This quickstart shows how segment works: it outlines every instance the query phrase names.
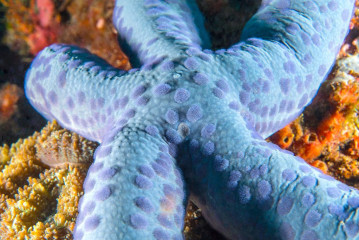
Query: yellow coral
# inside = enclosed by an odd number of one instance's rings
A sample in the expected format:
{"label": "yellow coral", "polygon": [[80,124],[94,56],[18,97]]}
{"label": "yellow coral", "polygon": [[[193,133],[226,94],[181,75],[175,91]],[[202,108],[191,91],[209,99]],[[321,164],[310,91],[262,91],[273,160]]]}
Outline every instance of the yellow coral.
{"label": "yellow coral", "polygon": [[[97,145],[81,138],[78,135],[62,129],[55,122],[45,127],[42,131],[24,140],[20,140],[10,147],[6,146],[0,148],[0,165],[2,169],[0,173],[0,239],[72,239],[72,233],[77,215],[79,199],[83,193],[83,184],[92,154]],[[39,156],[44,157],[46,152],[55,150],[59,150],[51,156],[53,161],[68,164],[59,164],[60,168],[49,168],[46,164],[52,161],[43,162]],[[87,157],[79,162],[70,158],[79,154]],[[54,146],[47,143],[54,142],[54,138],[58,140]],[[76,165],[71,164],[76,161]],[[57,148],[65,148],[60,150]]]}

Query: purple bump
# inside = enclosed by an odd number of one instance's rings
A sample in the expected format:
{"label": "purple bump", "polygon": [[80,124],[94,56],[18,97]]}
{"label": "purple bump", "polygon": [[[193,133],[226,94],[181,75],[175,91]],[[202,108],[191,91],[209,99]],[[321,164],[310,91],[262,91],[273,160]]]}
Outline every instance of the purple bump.
{"label": "purple bump", "polygon": [[153,125],[148,125],[150,126],[146,126],[145,131],[149,134],[153,136],[155,136],[159,134],[159,131],[157,127]]}
{"label": "purple bump", "polygon": [[143,165],[139,167],[138,170],[141,174],[148,177],[149,178],[151,178],[155,176],[155,174],[152,169],[151,167],[150,169],[150,167],[146,165]]}
{"label": "purple bump", "polygon": [[176,192],[176,190],[171,185],[165,184],[163,186],[163,191],[165,195],[167,198],[171,198],[175,196]]}
{"label": "purple bump", "polygon": [[103,167],[103,163],[101,162],[98,162],[94,163],[90,166],[89,171],[89,172],[94,173],[102,169]]}
{"label": "purple bump", "polygon": [[197,60],[193,57],[191,57],[187,58],[184,62],[184,66],[188,69],[191,70],[196,70],[199,66],[199,64]]}
{"label": "purple bump", "polygon": [[112,193],[111,188],[108,186],[104,186],[106,187],[103,187],[98,191],[95,193],[95,199],[100,201],[104,201],[110,197]]}
{"label": "purple bump", "polygon": [[115,168],[108,168],[104,170],[99,173],[99,179],[103,180],[104,181],[111,179],[117,172],[118,170]]}
{"label": "purple bump", "polygon": [[94,187],[96,183],[96,181],[89,178],[90,179],[86,179],[84,183],[84,189],[86,193],[90,192]]}
{"label": "purple bump", "polygon": [[63,123],[70,124],[70,121],[68,115],[63,111],[62,111],[60,119]]}
{"label": "purple bump", "polygon": [[288,78],[281,78],[279,84],[280,82],[280,88],[283,93],[286,94],[289,92],[290,84],[290,79]]}
{"label": "purple bump", "polygon": [[172,87],[168,84],[160,84],[156,86],[154,90],[154,94],[158,96],[162,96],[168,94],[170,92],[171,88]]}
{"label": "purple bump", "polygon": [[190,92],[187,90],[183,88],[178,88],[175,92],[174,98],[175,102],[180,103],[186,102],[189,98],[190,96]]}
{"label": "purple bump", "polygon": [[156,159],[156,163],[160,165],[162,167],[167,171],[170,171],[171,169],[171,164],[168,162],[162,159]]}
{"label": "purple bump", "polygon": [[244,185],[243,185],[239,187],[238,192],[239,201],[241,204],[245,204],[249,202],[251,198],[250,188],[248,186]]}
{"label": "purple bump", "polygon": [[123,113],[124,117],[125,117],[129,119],[134,117],[136,113],[136,110],[132,108],[127,110]]}
{"label": "purple bump", "polygon": [[93,216],[92,216],[86,219],[86,220],[84,224],[85,224],[85,229],[88,231],[92,231],[96,229],[100,223],[100,217],[96,215],[95,215]]}
{"label": "purple bump", "polygon": [[327,193],[329,197],[333,198],[337,198],[341,196],[341,192],[338,188],[334,187],[331,187],[327,188]]}
{"label": "purple bump", "polygon": [[313,194],[306,192],[308,193],[305,193],[301,200],[302,205],[307,207],[311,207],[314,203],[315,202],[315,198]]}
{"label": "purple bump", "polygon": [[170,172],[166,171],[167,170],[162,167],[162,166],[155,162],[152,162],[151,165],[153,169],[159,177],[160,176],[164,178],[168,178],[167,177],[169,173]]}
{"label": "purple bump", "polygon": [[339,219],[340,220],[342,221],[347,218],[349,213],[346,213],[343,206],[340,205],[330,204],[328,208],[329,212],[334,215],[336,215]]}
{"label": "purple bump", "polygon": [[290,182],[296,179],[297,175],[295,174],[294,170],[290,169],[285,169],[282,173],[283,180],[284,178],[286,181],[290,181]]}
{"label": "purple bump", "polygon": [[140,85],[138,86],[133,90],[132,95],[133,98],[136,98],[143,94],[146,90],[146,87],[144,85]]}
{"label": "purple bump", "polygon": [[214,152],[215,148],[215,146],[213,142],[211,141],[209,141],[203,145],[203,154],[208,156],[212,154]]}
{"label": "purple bump", "polygon": [[225,93],[220,89],[218,88],[214,88],[212,91],[212,92],[214,95],[215,96],[220,99],[223,99],[225,97]]}
{"label": "purple bump", "polygon": [[286,26],[286,31],[291,34],[293,35],[297,33],[300,29],[297,23],[290,23],[290,24]]}
{"label": "purple bump", "polygon": [[359,230],[359,228],[358,223],[351,220],[350,220],[346,222],[344,226],[344,230],[348,237],[353,238],[358,234]]}
{"label": "purple bump", "polygon": [[307,230],[303,232],[301,236],[300,240],[317,240],[319,239],[315,231],[311,230]]}
{"label": "purple bump", "polygon": [[172,110],[174,109],[170,109],[166,111],[165,117],[166,121],[170,124],[174,124],[178,122],[179,118],[179,116],[177,112],[178,111]]}
{"label": "purple bump", "polygon": [[250,96],[248,92],[246,91],[241,91],[239,94],[239,98],[240,102],[244,105],[247,105],[248,104],[250,100]]}
{"label": "purple bump", "polygon": [[312,35],[312,39],[313,43],[317,46],[320,46],[320,35],[317,33],[316,33]]}
{"label": "purple bump", "polygon": [[163,226],[167,228],[171,228],[173,225],[173,223],[169,220],[167,215],[159,214],[161,215],[158,215],[157,219],[159,223]]}
{"label": "purple bump", "polygon": [[174,63],[172,61],[168,60],[166,61],[163,62],[163,64],[162,62],[160,66],[161,70],[166,71],[172,71],[174,68]]}
{"label": "purple bump", "polygon": [[70,108],[68,109],[73,109],[74,107],[74,103],[71,97],[68,97],[67,100],[67,106]]}
{"label": "purple bump", "polygon": [[216,155],[214,161],[214,168],[215,170],[221,172],[219,171],[224,171],[229,165],[229,161],[226,159],[220,156],[221,155]]}
{"label": "purple bump", "polygon": [[81,91],[79,92],[78,93],[77,97],[77,101],[81,106],[85,101],[85,93]]}
{"label": "purple bump", "polygon": [[197,121],[203,117],[203,112],[201,106],[197,104],[192,104],[194,105],[191,105],[186,114],[186,117],[188,121],[193,123]]}
{"label": "purple bump", "polygon": [[283,239],[290,240],[294,240],[296,234],[294,230],[290,224],[286,222],[284,222],[280,225],[279,232],[282,240]]}
{"label": "purple bump", "polygon": [[284,196],[283,198],[279,200],[277,207],[277,213],[281,216],[288,214],[291,210],[293,206],[294,200],[291,198],[287,196]]}
{"label": "purple bump", "polygon": [[353,208],[359,208],[359,197],[353,197],[348,199],[348,204]]}
{"label": "purple bump", "polygon": [[264,68],[264,73],[267,77],[269,80],[273,80],[273,74],[271,70],[267,68],[265,70]]}
{"label": "purple bump", "polygon": [[229,108],[233,110],[238,111],[240,107],[238,102],[237,101],[233,101],[229,103],[228,106]]}
{"label": "purple bump", "polygon": [[146,228],[148,224],[146,218],[141,214],[136,213],[136,214],[131,215],[130,218],[130,223],[133,228],[138,229],[142,229]]}
{"label": "purple bump", "polygon": [[306,165],[302,165],[298,168],[304,173],[311,173],[312,171],[312,169]]}
{"label": "purple bump", "polygon": [[143,96],[139,97],[136,101],[136,105],[139,106],[143,106],[147,105],[147,104],[149,101],[150,100],[149,97]]}
{"label": "purple bump", "polygon": [[106,157],[111,154],[112,150],[112,146],[105,146],[103,147],[101,146],[96,149],[95,157],[98,158],[102,158]]}
{"label": "purple bump", "polygon": [[56,93],[52,90],[48,93],[48,97],[50,101],[53,105],[56,105],[58,101],[58,98]]}
{"label": "purple bump", "polygon": [[317,210],[313,210],[308,211],[305,217],[305,224],[309,227],[316,227],[318,225],[322,218],[322,214],[320,214]]}
{"label": "purple bump", "polygon": [[261,176],[266,176],[268,172],[268,166],[265,164],[264,164],[259,167],[259,171]]}
{"label": "purple bump", "polygon": [[150,213],[154,211],[154,207],[149,199],[145,197],[138,197],[133,201],[135,201],[135,205],[143,211],[147,213]]}
{"label": "purple bump", "polygon": [[142,189],[148,189],[152,187],[153,185],[151,181],[147,178],[141,175],[137,175],[139,176],[136,176],[135,181],[136,186]]}
{"label": "purple bump", "polygon": [[328,3],[328,8],[332,11],[333,11],[337,10],[338,6],[336,1],[333,0]]}
{"label": "purple bump", "polygon": [[272,191],[272,187],[270,183],[266,180],[261,180],[257,185],[257,189],[258,195],[260,199],[267,199],[270,195]]}
{"label": "purple bump", "polygon": [[81,240],[82,240],[84,236],[84,232],[83,231],[79,229],[75,229],[74,234],[74,239]]}
{"label": "purple bump", "polygon": [[201,129],[201,136],[204,138],[209,138],[214,133],[216,129],[216,125],[215,125],[211,123],[207,124]]}
{"label": "purple bump", "polygon": [[170,239],[170,234],[163,230],[159,228],[156,228],[153,232],[153,236],[154,236],[156,240],[166,240]]}
{"label": "purple bump", "polygon": [[229,91],[229,87],[227,82],[225,80],[221,79],[217,81],[216,82],[216,86],[220,89],[225,93],[227,93]]}
{"label": "purple bump", "polygon": [[166,131],[166,136],[168,141],[175,144],[178,144],[182,142],[182,138],[178,133],[177,131],[171,128]]}
{"label": "purple bump", "polygon": [[65,71],[61,71],[58,75],[57,77],[57,81],[60,88],[63,88],[65,86],[66,82],[66,73]]}
{"label": "purple bump", "polygon": [[193,77],[194,82],[198,84],[199,85],[204,85],[208,83],[209,79],[207,75],[203,73],[196,73]]}
{"label": "purple bump", "polygon": [[246,73],[243,69],[239,69],[238,71],[239,77],[242,82],[245,82],[246,80]]}
{"label": "purple bump", "polygon": [[327,13],[328,11],[327,7],[323,5],[319,7],[320,12],[323,14]]}
{"label": "purple bump", "polygon": [[296,71],[296,66],[294,62],[292,61],[288,61],[284,63],[283,66],[284,70],[288,73],[290,73],[294,74]]}
{"label": "purple bump", "polygon": [[310,37],[304,32],[301,32],[300,34],[301,38],[305,45],[310,45],[311,43]]}
{"label": "purple bump", "polygon": [[302,109],[306,104],[308,100],[308,95],[306,92],[301,98],[297,106],[298,109]]}
{"label": "purple bump", "polygon": [[230,172],[230,175],[228,181],[227,186],[232,189],[236,187],[238,183],[239,180],[241,179],[242,175],[240,171],[234,170]]}
{"label": "purple bump", "polygon": [[82,215],[90,215],[92,213],[96,206],[96,203],[93,201],[91,201],[87,203],[83,208],[81,212]]}
{"label": "purple bump", "polygon": [[252,169],[249,174],[250,178],[253,179],[258,178],[260,174],[259,169],[260,168],[256,167]]}

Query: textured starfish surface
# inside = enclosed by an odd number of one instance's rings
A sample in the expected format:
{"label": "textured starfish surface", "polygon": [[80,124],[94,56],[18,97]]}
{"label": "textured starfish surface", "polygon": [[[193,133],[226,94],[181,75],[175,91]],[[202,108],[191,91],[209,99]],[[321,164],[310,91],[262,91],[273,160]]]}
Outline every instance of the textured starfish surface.
{"label": "textured starfish surface", "polygon": [[301,159],[263,140],[268,136],[294,119],[310,101],[330,69],[347,30],[355,0],[264,0],[258,11],[247,23],[242,33],[240,42],[227,49],[211,52],[209,37],[203,25],[203,18],[195,2],[190,0],[117,0],[114,12],[114,24],[121,36],[120,43],[127,52],[133,66],[140,67],[126,72],[113,68],[103,60],[78,47],[56,44],[45,49],[36,58],[26,76],[26,95],[33,106],[49,120],[55,119],[63,126],[100,143],[84,184],[85,193],[81,200],[74,235],[75,239],[181,239],[186,201],[190,198],[201,208],[206,219],[211,225],[229,239],[344,239],[357,238],[359,230],[358,219],[359,196],[358,191],[343,184],[309,166]]}

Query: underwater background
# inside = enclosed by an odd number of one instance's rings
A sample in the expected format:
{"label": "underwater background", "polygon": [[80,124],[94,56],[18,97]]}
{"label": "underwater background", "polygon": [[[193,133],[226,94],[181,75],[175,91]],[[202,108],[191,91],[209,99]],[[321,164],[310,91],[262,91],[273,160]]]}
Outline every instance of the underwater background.
{"label": "underwater background", "polygon": [[[112,13],[115,0],[0,0],[0,177],[0,239],[71,239],[77,213],[78,200],[83,194],[82,186],[87,170],[91,163],[94,151],[98,145],[60,127],[56,122],[48,123],[30,106],[24,95],[23,85],[26,71],[35,55],[45,47],[56,42],[78,45],[103,58],[115,67],[127,70],[131,68],[128,59],[117,44],[117,33],[112,24]],[[283,148],[293,152],[324,172],[349,185],[359,189],[359,59],[358,55],[359,33],[359,0],[351,23],[349,33],[338,55],[335,65],[313,101],[297,119],[267,139]],[[245,0],[236,3],[232,0],[197,0],[206,17],[206,26],[211,35],[215,49],[227,47],[238,41],[242,28],[249,18],[256,12],[261,1]],[[190,203],[188,207],[184,232],[186,239],[225,239],[209,227],[201,215],[201,211]]]}

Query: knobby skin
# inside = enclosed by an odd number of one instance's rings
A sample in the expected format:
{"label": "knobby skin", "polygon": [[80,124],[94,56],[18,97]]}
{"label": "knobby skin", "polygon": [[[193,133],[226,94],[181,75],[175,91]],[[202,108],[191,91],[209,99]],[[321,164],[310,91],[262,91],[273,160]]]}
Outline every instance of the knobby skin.
{"label": "knobby skin", "polygon": [[297,117],[311,100],[330,69],[347,31],[355,0],[263,0],[258,12],[248,21],[242,33],[240,42],[227,49],[212,51],[210,39],[203,25],[203,18],[194,0],[116,0],[113,22],[120,35],[120,44],[130,57],[132,66],[137,67],[127,72],[113,68],[103,60],[78,47],[58,44],[52,45],[38,54],[27,74],[25,83],[26,95],[33,106],[48,120],[56,119],[63,127],[70,129],[89,139],[100,142],[84,184],[85,193],[81,200],[74,235],[74,239],[182,239],[183,221],[186,203],[189,197],[201,208],[206,219],[211,225],[229,239],[329,239],[357,239],[359,230],[358,220],[359,192],[339,182],[306,164],[303,160],[263,139]]}

